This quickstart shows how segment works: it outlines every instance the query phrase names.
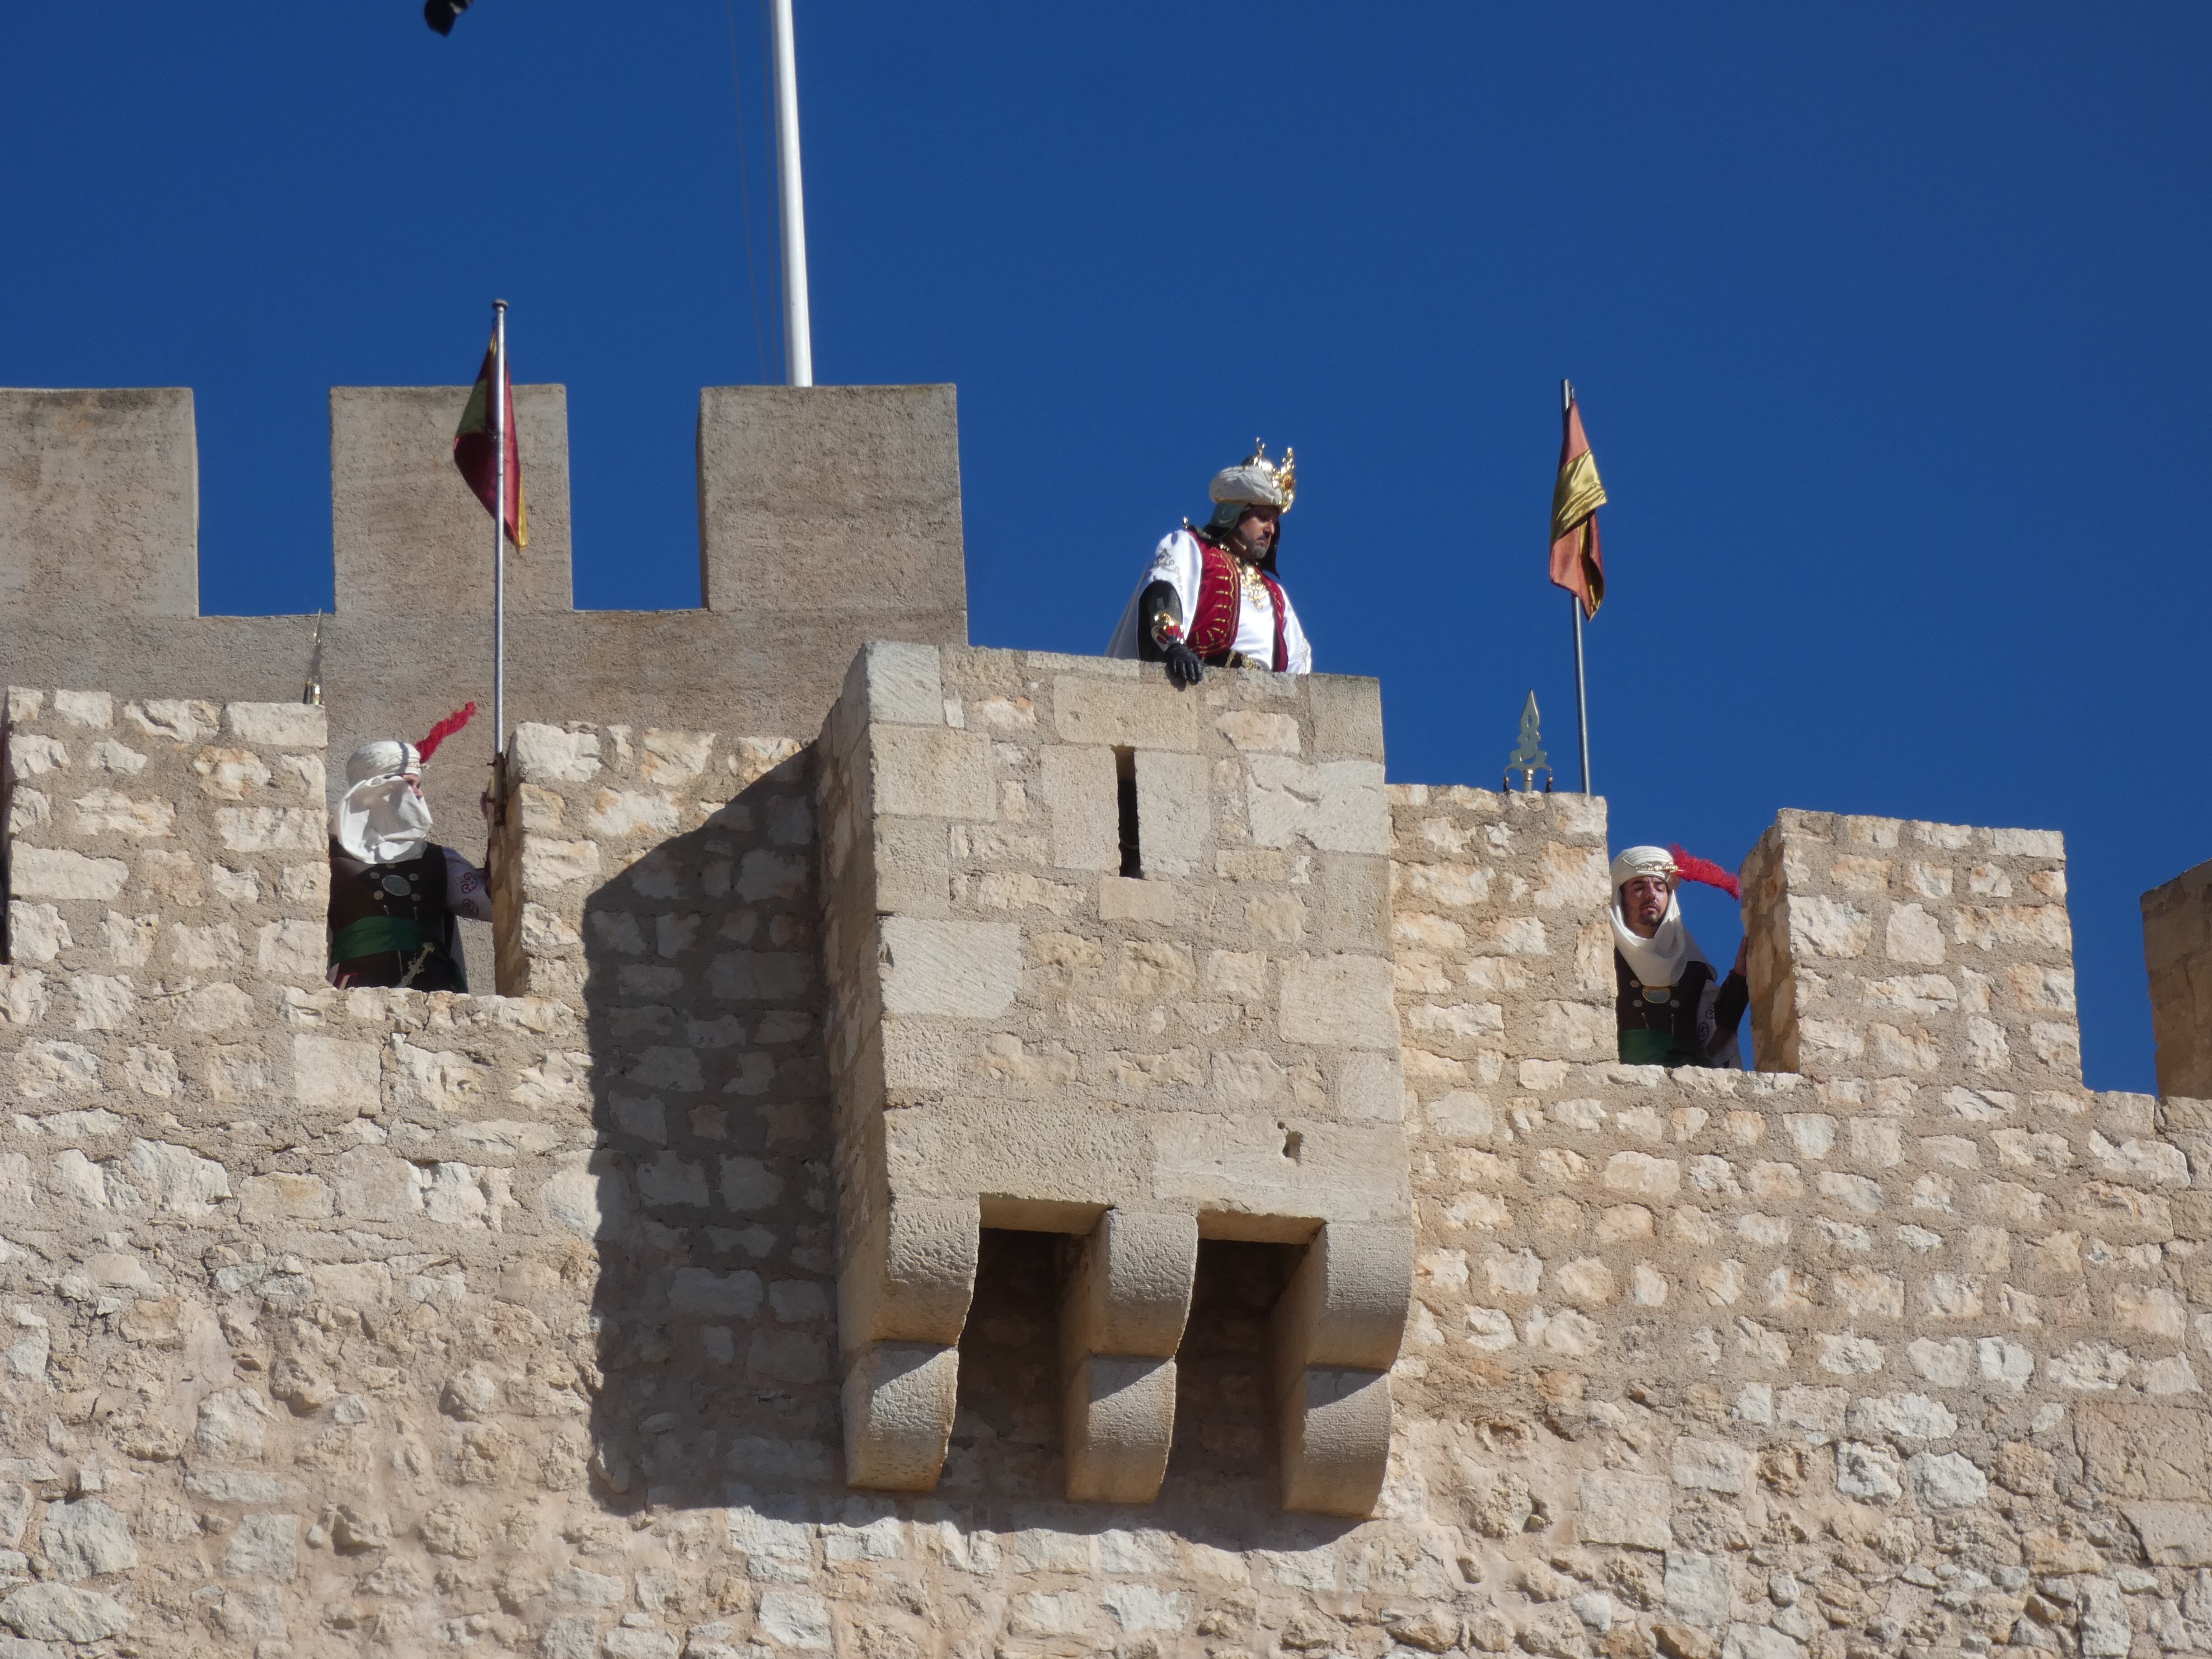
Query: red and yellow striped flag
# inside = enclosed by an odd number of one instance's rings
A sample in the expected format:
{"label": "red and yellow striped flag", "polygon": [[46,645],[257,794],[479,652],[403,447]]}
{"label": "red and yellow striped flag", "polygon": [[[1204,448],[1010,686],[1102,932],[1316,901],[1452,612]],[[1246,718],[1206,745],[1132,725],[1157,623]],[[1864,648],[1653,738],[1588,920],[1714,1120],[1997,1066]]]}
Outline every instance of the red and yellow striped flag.
{"label": "red and yellow striped flag", "polygon": [[1605,584],[1595,510],[1607,501],[1582,422],[1577,399],[1569,403],[1565,412],[1565,432],[1553,506],[1550,557],[1551,582],[1577,595],[1587,617],[1594,617],[1603,600]]}
{"label": "red and yellow striped flag", "polygon": [[[488,349],[477,380],[465,408],[453,444],[454,461],[459,471],[488,512],[498,513],[495,502],[499,487],[490,417],[492,386],[496,371],[496,343]],[[517,547],[527,547],[528,532],[510,374],[501,388],[506,454],[507,510],[502,516],[507,532]]]}

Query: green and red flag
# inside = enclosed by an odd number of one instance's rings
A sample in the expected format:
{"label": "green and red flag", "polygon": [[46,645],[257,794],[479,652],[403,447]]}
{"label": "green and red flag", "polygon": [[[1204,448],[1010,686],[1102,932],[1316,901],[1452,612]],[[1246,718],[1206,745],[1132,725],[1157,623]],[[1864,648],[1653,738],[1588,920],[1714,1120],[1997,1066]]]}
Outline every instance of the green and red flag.
{"label": "green and red flag", "polygon": [[1551,530],[1550,580],[1577,596],[1586,617],[1595,617],[1604,597],[1605,578],[1601,557],[1596,510],[1607,501],[1581,420],[1578,400],[1570,400],[1565,406],[1562,454],[1556,479]]}
{"label": "green and red flag", "polygon": [[[495,341],[489,348],[455,434],[453,453],[456,466],[487,511],[500,515],[516,547],[527,546],[528,531],[510,375],[505,373]],[[503,514],[496,504],[499,487],[491,416],[494,380],[498,379],[501,425],[505,436],[507,500]]]}

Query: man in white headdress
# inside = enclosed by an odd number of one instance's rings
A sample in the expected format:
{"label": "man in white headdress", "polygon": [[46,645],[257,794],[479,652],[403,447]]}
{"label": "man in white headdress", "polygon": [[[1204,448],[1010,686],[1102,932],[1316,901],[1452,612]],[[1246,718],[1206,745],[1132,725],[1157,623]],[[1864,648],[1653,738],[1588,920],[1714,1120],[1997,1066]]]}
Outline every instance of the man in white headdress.
{"label": "man in white headdress", "polygon": [[1255,442],[1255,454],[1215,475],[1209,489],[1215,508],[1205,526],[1184,525],[1159,542],[1147,574],[1123,613],[1106,653],[1109,656],[1164,662],[1171,680],[1184,687],[1200,683],[1207,665],[1309,674],[1312,669],[1311,647],[1276,572],[1283,516],[1291,509],[1296,489],[1294,453],[1286,449],[1279,465],[1266,459],[1264,444]]}
{"label": "man in white headdress", "polygon": [[1615,945],[1620,1058],[1623,1063],[1735,1068],[1742,1066],[1735,1034],[1749,1000],[1741,946],[1730,973],[1722,981],[1691,933],[1681,914],[1678,890],[1684,878],[1718,886],[1740,897],[1736,881],[1717,866],[1673,849],[1637,846],[1622,853],[1612,864],[1611,922]]}
{"label": "man in white headdress", "polygon": [[473,703],[434,726],[419,745],[396,740],[374,741],[356,750],[347,763],[348,788],[337,811],[331,850],[331,875],[329,934],[330,980],[342,988],[374,986],[465,993],[467,988],[458,919],[490,921],[493,912],[485,874],[456,850],[429,841],[433,817],[419,787],[422,764],[473,712]]}

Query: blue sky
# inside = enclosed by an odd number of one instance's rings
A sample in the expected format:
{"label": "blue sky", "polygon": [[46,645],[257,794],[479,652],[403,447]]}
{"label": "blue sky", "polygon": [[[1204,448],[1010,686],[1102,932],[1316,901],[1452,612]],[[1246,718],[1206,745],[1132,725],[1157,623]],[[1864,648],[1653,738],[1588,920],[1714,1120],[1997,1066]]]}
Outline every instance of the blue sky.
{"label": "blue sky", "polygon": [[[1303,485],[1283,562],[1325,669],[1383,677],[1395,778],[1494,783],[1530,687],[1572,783],[1568,602],[1540,574],[1562,374],[1576,379],[1612,501],[1603,520],[1613,596],[1589,633],[1595,769],[1621,843],[1672,840],[1734,865],[1784,805],[2066,831],[2088,1076],[2096,1087],[2153,1086],[2137,895],[2212,854],[2202,738],[2206,220],[2212,12],[2199,4],[1468,7],[797,3],[818,379],[959,384],[972,623],[978,643],[1097,649],[1151,544],[1256,434],[1298,447]],[[40,7],[12,19],[0,80],[12,256],[0,265],[0,382],[195,387],[201,441],[204,609],[309,611],[330,600],[326,387],[469,379],[495,291],[511,299],[517,377],[570,386],[579,600],[603,607],[697,600],[691,437],[700,386],[779,377],[759,0],[483,0],[441,41],[408,0],[261,8]],[[1735,945],[1732,906],[1700,894],[1692,915],[1716,957]],[[757,343],[741,207],[748,192],[765,355]]]}

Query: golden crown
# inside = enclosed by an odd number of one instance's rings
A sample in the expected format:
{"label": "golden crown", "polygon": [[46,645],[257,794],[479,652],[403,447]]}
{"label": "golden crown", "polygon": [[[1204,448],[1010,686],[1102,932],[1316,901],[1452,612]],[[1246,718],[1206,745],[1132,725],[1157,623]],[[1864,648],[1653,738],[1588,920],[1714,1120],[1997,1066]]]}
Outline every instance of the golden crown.
{"label": "golden crown", "polygon": [[1296,492],[1295,450],[1287,446],[1279,463],[1272,463],[1267,459],[1265,441],[1255,437],[1255,453],[1247,459],[1246,465],[1261,467],[1272,474],[1282,496],[1279,511],[1287,512],[1292,505]]}

